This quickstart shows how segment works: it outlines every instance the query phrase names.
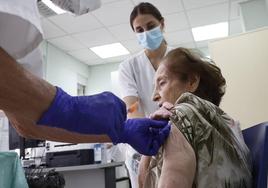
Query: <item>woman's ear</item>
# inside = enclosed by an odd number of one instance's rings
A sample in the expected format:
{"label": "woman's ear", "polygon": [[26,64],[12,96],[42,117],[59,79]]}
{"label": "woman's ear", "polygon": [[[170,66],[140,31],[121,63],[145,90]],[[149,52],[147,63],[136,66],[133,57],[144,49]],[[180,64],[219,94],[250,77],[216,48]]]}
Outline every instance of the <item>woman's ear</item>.
{"label": "woman's ear", "polygon": [[163,32],[164,32],[165,27],[164,18],[162,18],[160,22],[161,26],[162,27],[160,27]]}
{"label": "woman's ear", "polygon": [[192,93],[196,91],[199,85],[200,80],[200,76],[195,74],[193,74],[189,77],[188,84],[188,91],[192,92]]}

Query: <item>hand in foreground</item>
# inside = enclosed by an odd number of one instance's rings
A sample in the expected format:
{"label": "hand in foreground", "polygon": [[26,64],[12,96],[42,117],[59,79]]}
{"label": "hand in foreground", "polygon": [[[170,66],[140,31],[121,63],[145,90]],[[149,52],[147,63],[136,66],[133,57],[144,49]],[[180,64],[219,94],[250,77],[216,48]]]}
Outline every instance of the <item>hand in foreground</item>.
{"label": "hand in foreground", "polygon": [[125,121],[126,117],[126,107],[123,101],[111,93],[107,92],[91,96],[73,97],[69,95],[59,88],[57,88],[56,96],[47,111],[41,117],[37,124],[52,127],[61,128],[66,130],[83,134],[106,134],[109,136],[113,143],[128,143],[140,153],[146,155],[155,155],[160,147],[162,145],[169,134],[170,128],[167,121],[161,121],[151,120],[147,118],[139,119],[130,119]]}
{"label": "hand in foreground", "polygon": [[126,119],[126,108],[125,103],[113,94],[109,92],[104,92],[96,95],[72,97],[59,88],[57,88],[56,95],[51,105],[38,121],[37,124],[52,127],[61,128],[72,132],[76,132],[82,134],[107,134],[113,140],[117,139],[117,135],[122,129],[124,123]]}
{"label": "hand in foreground", "polygon": [[127,143],[129,144],[140,153],[146,155],[151,156],[157,154],[157,152],[168,136],[170,131],[170,126],[167,121],[163,121],[151,120],[147,118],[140,118],[136,119],[128,119],[125,123],[123,129],[119,135],[118,141],[115,142],[118,143]]}

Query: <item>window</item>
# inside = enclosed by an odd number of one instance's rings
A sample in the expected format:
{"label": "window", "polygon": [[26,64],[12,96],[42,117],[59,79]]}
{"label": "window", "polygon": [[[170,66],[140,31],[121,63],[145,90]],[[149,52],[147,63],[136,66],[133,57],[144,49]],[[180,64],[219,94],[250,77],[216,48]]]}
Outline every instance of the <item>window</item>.
{"label": "window", "polygon": [[84,76],[80,74],[77,74],[77,96],[82,96],[86,95],[86,86],[88,81],[87,77]]}
{"label": "window", "polygon": [[84,96],[86,92],[86,86],[79,83],[77,85],[77,96]]}

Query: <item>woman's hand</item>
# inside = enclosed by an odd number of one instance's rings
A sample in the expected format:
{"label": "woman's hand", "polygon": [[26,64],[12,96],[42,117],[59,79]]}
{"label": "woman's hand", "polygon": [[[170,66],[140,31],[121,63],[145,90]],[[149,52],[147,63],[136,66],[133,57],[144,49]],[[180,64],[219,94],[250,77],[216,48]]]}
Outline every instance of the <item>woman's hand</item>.
{"label": "woman's hand", "polygon": [[162,106],[156,111],[154,113],[150,114],[149,118],[157,120],[162,119],[169,119],[169,117],[173,114],[169,111],[175,106],[173,104],[166,102],[164,102]]}

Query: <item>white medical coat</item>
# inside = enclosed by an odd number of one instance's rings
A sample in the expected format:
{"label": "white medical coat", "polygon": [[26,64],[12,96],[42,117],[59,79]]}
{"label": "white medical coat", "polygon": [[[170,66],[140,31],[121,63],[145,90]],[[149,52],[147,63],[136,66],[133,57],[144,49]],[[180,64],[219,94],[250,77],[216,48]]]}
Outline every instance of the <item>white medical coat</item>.
{"label": "white medical coat", "polygon": [[42,62],[41,55],[40,51],[36,49],[39,45],[43,39],[43,32],[41,26],[36,0],[29,0],[25,1],[17,0],[0,0],[0,46],[15,59],[22,64],[27,68],[37,75],[42,77]]}
{"label": "white medical coat", "polygon": [[[41,77],[43,76],[42,65],[42,56],[40,51],[38,48],[43,39],[43,32],[41,27],[39,11],[37,5],[37,0],[0,0],[0,47],[2,48],[15,59],[31,72]],[[83,14],[93,10],[100,7],[100,0],[51,0],[63,8],[76,14]]]}

